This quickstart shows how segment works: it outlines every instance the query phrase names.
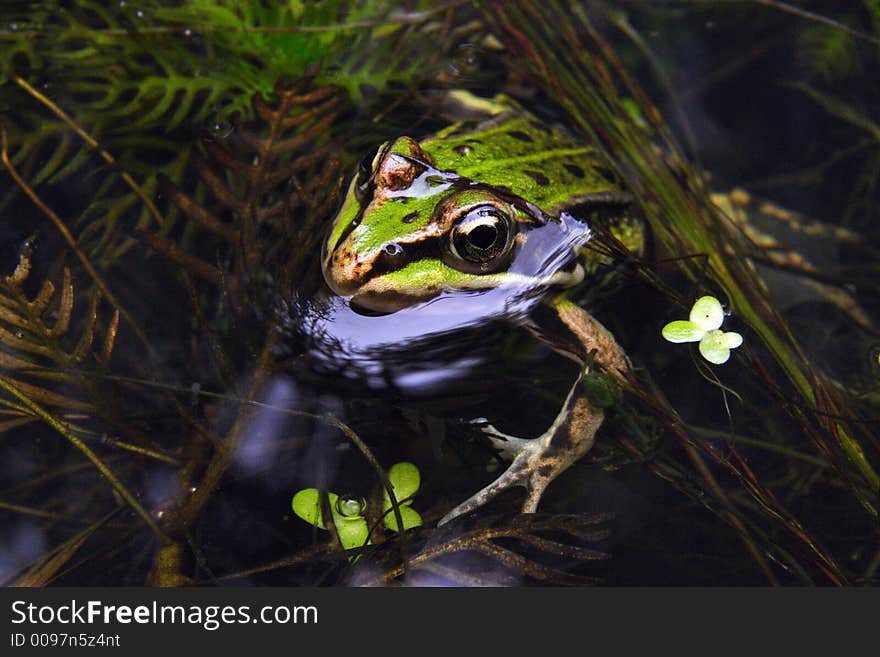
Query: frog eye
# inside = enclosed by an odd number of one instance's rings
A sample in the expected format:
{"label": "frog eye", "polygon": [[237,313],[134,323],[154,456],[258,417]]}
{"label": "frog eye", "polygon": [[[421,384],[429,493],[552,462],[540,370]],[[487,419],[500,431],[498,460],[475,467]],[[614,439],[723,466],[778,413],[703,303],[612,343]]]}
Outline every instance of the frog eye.
{"label": "frog eye", "polygon": [[511,250],[515,227],[509,216],[494,206],[482,205],[469,210],[453,227],[449,237],[448,249],[452,259],[447,264],[459,270],[478,273],[492,273],[499,270],[506,262]]}

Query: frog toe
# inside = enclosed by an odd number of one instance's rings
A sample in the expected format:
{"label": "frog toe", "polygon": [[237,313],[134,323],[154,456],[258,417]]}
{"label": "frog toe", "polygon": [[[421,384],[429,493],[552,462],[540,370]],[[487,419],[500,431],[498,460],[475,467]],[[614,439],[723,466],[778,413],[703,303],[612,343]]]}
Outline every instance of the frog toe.
{"label": "frog toe", "polygon": [[[533,455],[528,453],[528,449],[524,449],[519,452],[514,460],[501,476],[463,502],[452,509],[439,521],[438,525],[442,525],[459,516],[464,515],[481,507],[500,494],[510,488],[520,486],[531,488],[529,470]],[[536,441],[522,441],[526,442],[538,442]],[[540,491],[537,497],[540,498]]]}

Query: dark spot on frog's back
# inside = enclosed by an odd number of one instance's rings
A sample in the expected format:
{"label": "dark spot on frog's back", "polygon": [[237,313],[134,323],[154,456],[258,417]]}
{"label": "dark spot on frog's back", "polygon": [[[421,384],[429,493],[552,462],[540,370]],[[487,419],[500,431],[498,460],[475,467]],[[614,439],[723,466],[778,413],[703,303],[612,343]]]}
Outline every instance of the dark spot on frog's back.
{"label": "dark spot on frog's back", "polygon": [[416,210],[406,215],[402,218],[402,222],[406,224],[411,223],[418,218],[419,214]]}
{"label": "dark spot on frog's back", "polygon": [[564,167],[569,173],[577,178],[584,178],[586,172],[582,168],[576,165],[568,163],[564,163]]}
{"label": "dark spot on frog's back", "polygon": [[524,174],[529,176],[537,183],[542,186],[547,186],[550,182],[547,176],[541,172],[532,170],[523,170]]}
{"label": "dark spot on frog's back", "polygon": [[525,142],[534,142],[533,138],[527,133],[520,131],[515,130],[513,131],[509,131],[507,134],[513,138]]}

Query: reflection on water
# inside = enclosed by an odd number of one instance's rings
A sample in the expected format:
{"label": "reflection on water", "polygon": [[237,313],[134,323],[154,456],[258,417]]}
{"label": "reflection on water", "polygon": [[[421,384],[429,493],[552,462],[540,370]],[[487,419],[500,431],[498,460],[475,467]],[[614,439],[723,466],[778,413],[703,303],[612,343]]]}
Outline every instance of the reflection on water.
{"label": "reflection on water", "polygon": [[469,352],[462,354],[460,334],[465,331],[501,321],[520,326],[550,286],[556,273],[570,267],[579,279],[584,273],[575,263],[576,249],[591,239],[592,231],[588,224],[563,211],[559,219],[547,218],[547,223],[531,231],[528,238],[515,253],[509,267],[510,281],[486,290],[447,290],[435,298],[385,315],[370,315],[358,312],[346,298],[336,297],[291,307],[289,325],[302,328],[312,341],[312,355],[324,366],[335,368],[344,363],[340,376],[361,380],[367,387],[382,388],[391,385],[412,394],[425,394],[481,365],[479,356]]}
{"label": "reflection on water", "polygon": [[[285,416],[274,411],[257,408],[248,421],[241,441],[235,454],[235,465],[246,475],[251,475],[266,468],[268,464],[274,461],[285,422]],[[267,385],[262,403],[270,407],[285,408],[296,408],[297,404],[296,390],[292,382],[285,378],[275,378]]]}
{"label": "reflection on water", "polygon": [[33,562],[35,555],[45,554],[47,547],[46,540],[43,532],[35,522],[25,521],[5,525],[0,536],[0,581],[4,581],[11,575],[26,565]]}

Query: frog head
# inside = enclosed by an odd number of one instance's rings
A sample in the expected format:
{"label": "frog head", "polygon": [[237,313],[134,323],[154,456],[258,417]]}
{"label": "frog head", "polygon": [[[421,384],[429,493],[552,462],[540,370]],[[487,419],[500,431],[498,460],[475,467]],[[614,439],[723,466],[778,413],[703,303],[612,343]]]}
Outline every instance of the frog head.
{"label": "frog head", "polygon": [[[482,159],[476,155],[478,144],[494,143],[484,131],[480,140],[470,132],[466,143],[452,135],[441,135],[422,144],[407,136],[382,145],[373,157],[364,161],[352,182],[326,241],[322,259],[325,278],[333,292],[351,298],[352,306],[374,313],[389,313],[450,293],[506,289],[516,292],[554,285],[569,285],[579,282],[584,274],[575,262],[575,248],[590,238],[589,226],[570,217],[555,203],[555,213],[546,213],[517,191],[546,186],[543,174],[536,176],[534,158],[517,173],[497,167],[498,152],[488,150]],[[570,189],[562,183],[555,193],[546,189],[542,198],[571,199]],[[475,165],[501,184],[489,184],[471,177]],[[503,132],[507,139],[520,143],[526,140],[512,128]]]}

